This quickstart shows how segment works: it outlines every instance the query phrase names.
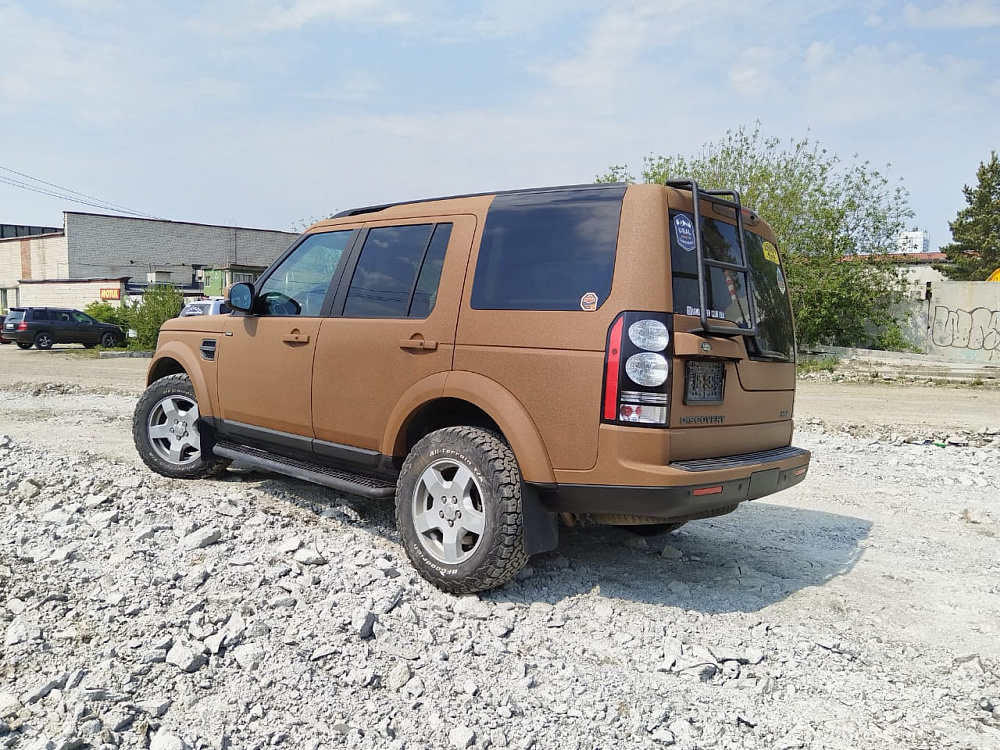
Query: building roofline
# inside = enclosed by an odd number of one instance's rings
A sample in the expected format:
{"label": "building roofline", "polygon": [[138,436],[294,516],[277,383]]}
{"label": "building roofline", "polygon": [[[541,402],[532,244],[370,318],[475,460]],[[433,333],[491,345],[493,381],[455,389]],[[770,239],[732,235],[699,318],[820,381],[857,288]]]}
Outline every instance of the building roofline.
{"label": "building roofline", "polygon": [[180,225],[242,230],[260,232],[270,232],[298,236],[299,233],[276,229],[265,229],[252,227],[225,225],[163,219],[88,212],[74,211],[63,211],[64,216],[72,215],[87,216],[156,223],[162,223]]}
{"label": "building roofline", "polygon": [[124,275],[123,277],[104,277],[82,278],[44,279],[20,279],[18,283],[23,284],[64,283],[86,283],[109,282],[126,282],[133,277]]}
{"label": "building roofline", "polygon": [[39,234],[16,237],[0,238],[0,243],[39,239],[65,236],[65,230],[61,230],[51,233]]}

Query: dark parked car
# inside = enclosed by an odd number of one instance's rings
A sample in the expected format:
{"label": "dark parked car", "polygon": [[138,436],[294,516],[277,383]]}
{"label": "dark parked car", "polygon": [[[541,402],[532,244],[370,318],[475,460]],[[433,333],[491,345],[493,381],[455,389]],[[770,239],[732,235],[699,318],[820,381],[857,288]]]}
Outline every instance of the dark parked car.
{"label": "dark parked car", "polygon": [[100,345],[109,348],[115,346],[126,337],[118,326],[100,322],[79,310],[47,307],[17,307],[9,309],[2,330],[2,336],[5,341],[14,341],[21,349],[30,349],[33,345],[40,349],[48,349],[57,343],[79,343],[88,348]]}
{"label": "dark parked car", "polygon": [[5,315],[0,315],[0,344],[8,344],[13,342],[2,337],[2,332],[4,327],[5,319]]}

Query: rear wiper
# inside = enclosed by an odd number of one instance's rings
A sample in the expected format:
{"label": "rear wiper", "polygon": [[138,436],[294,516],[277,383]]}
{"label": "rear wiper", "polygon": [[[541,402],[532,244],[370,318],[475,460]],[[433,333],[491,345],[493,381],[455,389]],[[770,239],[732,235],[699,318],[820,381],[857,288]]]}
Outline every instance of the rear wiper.
{"label": "rear wiper", "polygon": [[759,350],[754,356],[755,359],[764,359],[772,361],[789,362],[790,360],[788,356],[780,352],[765,350]]}

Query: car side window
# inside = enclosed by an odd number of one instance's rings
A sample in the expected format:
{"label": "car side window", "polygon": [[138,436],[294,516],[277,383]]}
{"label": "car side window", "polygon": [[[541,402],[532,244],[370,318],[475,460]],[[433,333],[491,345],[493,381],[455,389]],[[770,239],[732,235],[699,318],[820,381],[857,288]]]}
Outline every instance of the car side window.
{"label": "car side window", "polygon": [[452,224],[428,224],[373,228],[368,233],[349,288],[343,315],[346,317],[385,318],[400,317],[427,317],[433,307]]}
{"label": "car side window", "polygon": [[77,311],[73,311],[71,314],[76,323],[83,324],[90,324],[96,322],[87,315],[81,312]]}
{"label": "car side window", "polygon": [[471,297],[471,308],[485,310],[542,310],[576,311],[597,309],[610,295],[616,255],[621,211],[625,188],[620,185],[599,188],[573,189],[496,196],[488,212],[478,257]]}
{"label": "car side window", "polygon": [[354,230],[343,230],[308,235],[301,242],[266,279],[258,290],[255,312],[259,315],[290,316],[318,316],[331,282]]}

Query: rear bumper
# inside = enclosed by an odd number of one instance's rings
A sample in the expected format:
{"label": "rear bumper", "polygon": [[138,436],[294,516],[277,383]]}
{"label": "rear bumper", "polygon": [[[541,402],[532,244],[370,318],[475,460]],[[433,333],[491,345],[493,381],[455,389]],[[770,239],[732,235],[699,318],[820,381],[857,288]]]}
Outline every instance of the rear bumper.
{"label": "rear bumper", "polygon": [[795,485],[806,477],[811,454],[803,449],[787,447],[742,455],[677,462],[668,465],[675,477],[683,477],[682,483],[669,486],[643,486],[559,484],[557,488],[540,486],[542,501],[548,510],[557,512],[634,515],[661,518],[667,520],[699,515],[747,501],[758,499]]}

